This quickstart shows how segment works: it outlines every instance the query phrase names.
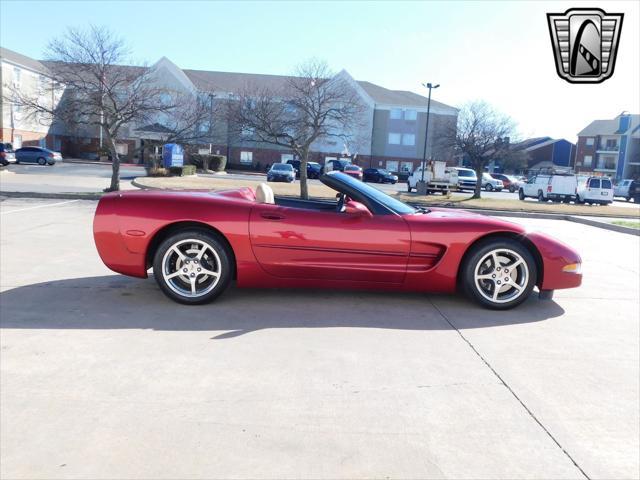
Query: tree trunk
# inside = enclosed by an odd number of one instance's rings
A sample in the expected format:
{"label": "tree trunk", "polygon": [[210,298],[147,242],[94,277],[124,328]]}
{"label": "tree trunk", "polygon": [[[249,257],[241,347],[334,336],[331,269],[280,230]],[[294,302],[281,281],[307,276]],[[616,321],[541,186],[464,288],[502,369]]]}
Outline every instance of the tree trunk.
{"label": "tree trunk", "polygon": [[107,140],[109,144],[109,148],[111,152],[112,162],[112,174],[110,187],[104,191],[119,191],[119,177],[120,161],[119,156],[117,152],[115,140],[108,130],[105,129]]}
{"label": "tree trunk", "polygon": [[481,197],[482,183],[482,174],[484,170],[484,166],[476,166],[475,169],[474,168],[477,177],[477,181],[475,187],[473,196],[470,198],[475,199],[480,199]]}
{"label": "tree trunk", "polygon": [[307,200],[309,197],[308,193],[307,176],[307,166],[309,150],[305,148],[300,156],[300,195],[301,199]]}

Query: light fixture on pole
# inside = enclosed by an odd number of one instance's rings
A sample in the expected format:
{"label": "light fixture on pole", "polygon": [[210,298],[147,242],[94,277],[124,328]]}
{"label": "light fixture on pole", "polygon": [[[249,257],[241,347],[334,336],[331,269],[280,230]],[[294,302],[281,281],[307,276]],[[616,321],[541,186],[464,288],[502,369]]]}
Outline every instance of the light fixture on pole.
{"label": "light fixture on pole", "polygon": [[417,182],[416,189],[418,194],[423,195],[427,195],[427,187],[424,178],[426,166],[426,159],[427,149],[428,135],[429,125],[430,111],[431,93],[432,89],[437,89],[440,85],[438,84],[434,85],[431,83],[427,83],[422,85],[429,89],[428,97],[427,112],[425,134],[423,156],[422,165],[421,180]]}

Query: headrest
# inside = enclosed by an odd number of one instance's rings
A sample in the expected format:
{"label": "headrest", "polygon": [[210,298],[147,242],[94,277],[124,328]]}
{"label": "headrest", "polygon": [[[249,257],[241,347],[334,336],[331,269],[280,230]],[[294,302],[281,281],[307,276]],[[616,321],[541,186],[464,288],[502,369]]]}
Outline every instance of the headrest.
{"label": "headrest", "polygon": [[275,204],[274,193],[271,187],[265,183],[260,183],[256,189],[256,200],[258,203],[271,204]]}

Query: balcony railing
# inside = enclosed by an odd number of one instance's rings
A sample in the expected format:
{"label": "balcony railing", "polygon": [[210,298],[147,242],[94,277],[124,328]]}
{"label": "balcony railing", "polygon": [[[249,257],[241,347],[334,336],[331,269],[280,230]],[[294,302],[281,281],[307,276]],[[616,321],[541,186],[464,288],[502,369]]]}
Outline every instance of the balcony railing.
{"label": "balcony railing", "polygon": [[619,150],[619,145],[602,145],[597,148],[597,151],[608,152],[618,152]]}

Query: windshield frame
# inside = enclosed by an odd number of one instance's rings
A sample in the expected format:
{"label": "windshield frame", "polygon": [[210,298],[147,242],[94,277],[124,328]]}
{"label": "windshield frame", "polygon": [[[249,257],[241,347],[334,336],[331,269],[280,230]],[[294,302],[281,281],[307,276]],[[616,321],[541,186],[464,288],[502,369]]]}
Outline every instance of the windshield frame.
{"label": "windshield frame", "polygon": [[340,193],[344,194],[354,200],[363,204],[375,215],[387,215],[391,214],[402,215],[414,214],[419,212],[419,210],[403,202],[392,197],[378,189],[347,174],[337,171],[330,171],[320,177],[320,181],[325,185]]}

